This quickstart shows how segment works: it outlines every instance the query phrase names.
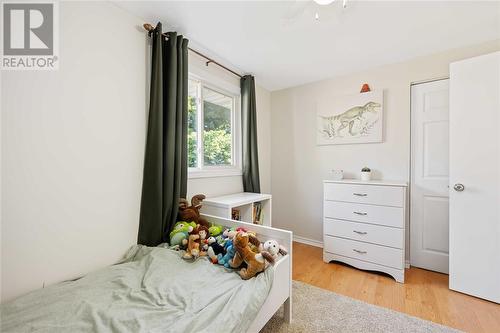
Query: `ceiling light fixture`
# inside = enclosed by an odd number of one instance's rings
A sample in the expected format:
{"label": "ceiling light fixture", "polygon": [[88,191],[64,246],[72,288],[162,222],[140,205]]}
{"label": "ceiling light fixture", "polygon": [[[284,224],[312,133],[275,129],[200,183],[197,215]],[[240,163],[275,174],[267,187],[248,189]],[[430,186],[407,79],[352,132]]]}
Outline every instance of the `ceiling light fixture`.
{"label": "ceiling light fixture", "polygon": [[314,2],[315,2],[319,5],[328,5],[334,2],[336,0],[314,0]]}

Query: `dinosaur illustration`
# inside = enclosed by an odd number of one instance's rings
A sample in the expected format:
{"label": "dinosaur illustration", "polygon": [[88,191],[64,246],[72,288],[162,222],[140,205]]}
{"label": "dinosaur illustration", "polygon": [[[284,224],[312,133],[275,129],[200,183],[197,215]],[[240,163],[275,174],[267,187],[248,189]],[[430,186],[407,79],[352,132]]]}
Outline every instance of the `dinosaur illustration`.
{"label": "dinosaur illustration", "polygon": [[[333,116],[326,117],[320,116],[323,121],[323,133],[329,138],[337,137],[340,136],[339,132],[348,127],[349,135],[354,136],[358,133],[353,133],[353,128],[357,120],[358,122],[364,122],[363,115],[368,112],[375,113],[379,110],[374,109],[382,106],[381,104],[374,102],[369,102],[362,106],[357,106],[350,109],[340,114]],[[366,128],[372,124],[365,124],[360,132],[366,132]]]}

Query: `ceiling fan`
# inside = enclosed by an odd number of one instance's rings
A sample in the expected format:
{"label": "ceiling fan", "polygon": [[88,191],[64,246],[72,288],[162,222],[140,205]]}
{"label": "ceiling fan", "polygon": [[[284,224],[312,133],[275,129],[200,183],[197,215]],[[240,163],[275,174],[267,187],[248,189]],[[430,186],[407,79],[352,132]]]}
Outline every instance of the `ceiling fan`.
{"label": "ceiling fan", "polygon": [[[320,5],[328,5],[332,4],[335,0],[312,0],[316,3]],[[343,8],[346,8],[347,4],[347,0],[341,0],[343,1],[343,5],[342,3]]]}
{"label": "ceiling fan", "polygon": [[[321,15],[332,11],[331,10],[330,6],[336,2],[341,2],[334,0],[311,0],[313,1],[296,0],[289,8],[283,19],[285,23],[293,23],[297,18],[305,13],[309,13],[313,14],[314,19],[318,21],[325,15]],[[343,9],[347,8],[347,4],[348,0],[342,0],[342,7]]]}

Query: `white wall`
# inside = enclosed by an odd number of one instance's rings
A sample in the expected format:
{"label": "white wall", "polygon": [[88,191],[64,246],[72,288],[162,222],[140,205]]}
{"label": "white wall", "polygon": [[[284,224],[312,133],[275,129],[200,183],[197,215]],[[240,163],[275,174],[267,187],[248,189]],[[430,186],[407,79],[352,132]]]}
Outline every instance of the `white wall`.
{"label": "white wall", "polygon": [[[256,97],[257,109],[259,164],[261,192],[266,193],[270,193],[271,187],[271,147],[270,143],[271,127],[271,93],[256,83]],[[198,193],[202,193],[209,197],[237,193],[243,191],[242,176],[229,176],[227,177],[217,177],[188,179],[188,197]],[[192,73],[204,78],[213,84],[226,90],[239,92],[240,88],[240,82],[238,77],[224,70],[213,64],[206,66],[205,63],[206,60],[195,55],[190,55],[189,71]]]}
{"label": "white wall", "polygon": [[[271,93],[272,123],[272,168],[273,226],[292,230],[295,235],[322,242],[322,179],[329,179],[331,169],[343,169],[348,177],[356,177],[363,166],[368,166],[374,170],[374,177],[378,178],[409,181],[410,131],[410,83],[448,76],[448,67],[450,62],[494,51],[500,49],[500,40],[420,58],[404,63],[390,65],[343,77],[334,78]],[[383,143],[374,144],[316,146],[316,102],[344,95],[357,93],[365,82],[370,84],[372,90],[385,90],[385,138]]]}
{"label": "white wall", "polygon": [[[262,193],[271,193],[271,134],[272,130],[271,121],[271,93],[260,86],[256,83],[257,125],[258,147],[259,161],[260,183]],[[257,82],[258,78],[256,78]]]}
{"label": "white wall", "polygon": [[[60,2],[60,70],[52,72],[1,72],[2,191],[1,196],[1,300],[5,301],[28,291],[59,281],[78,277],[88,272],[116,262],[137,239],[147,117],[149,70],[149,50],[146,34],[142,27],[143,21],[109,2]],[[270,93],[257,85],[258,129],[262,191],[270,192]],[[189,194],[202,193],[212,196],[242,191],[242,180],[240,176],[188,180]],[[213,74],[221,85],[231,84],[239,90],[239,79],[213,65],[206,67],[200,59],[190,56],[190,68],[198,67]]]}
{"label": "white wall", "polygon": [[116,262],[137,239],[146,123],[146,70],[147,38],[141,27],[142,21],[110,3],[92,2],[60,2],[60,69],[56,71],[2,71],[1,103],[2,107],[2,228],[1,250],[2,270],[2,301],[54,282],[77,277],[85,273]]}

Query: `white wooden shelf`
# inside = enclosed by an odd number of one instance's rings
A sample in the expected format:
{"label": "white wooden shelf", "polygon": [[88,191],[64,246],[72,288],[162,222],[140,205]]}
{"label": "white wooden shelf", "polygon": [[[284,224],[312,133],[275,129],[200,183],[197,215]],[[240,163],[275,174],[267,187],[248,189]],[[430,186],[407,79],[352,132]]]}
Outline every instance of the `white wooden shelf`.
{"label": "white wooden shelf", "polygon": [[204,214],[216,216],[224,218],[232,219],[232,212],[234,208],[240,211],[240,220],[244,222],[253,223],[254,219],[253,212],[254,214],[254,206],[256,203],[260,203],[262,212],[262,220],[259,224],[270,226],[272,225],[271,218],[271,202],[272,196],[268,194],[253,193],[243,192],[244,193],[239,193],[217,197],[207,198],[202,202],[202,207],[201,212]]}

